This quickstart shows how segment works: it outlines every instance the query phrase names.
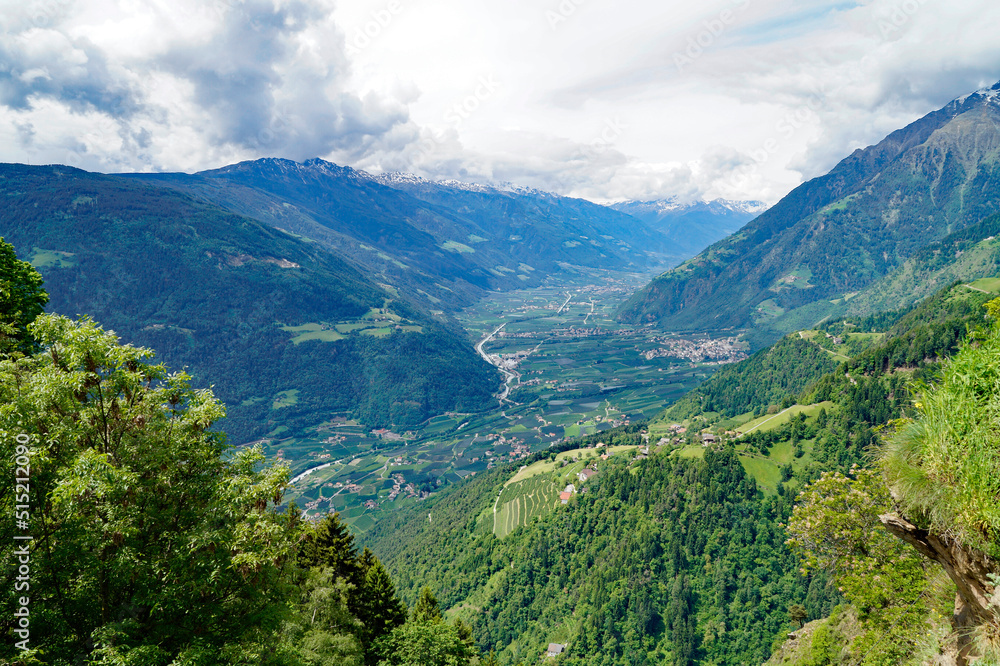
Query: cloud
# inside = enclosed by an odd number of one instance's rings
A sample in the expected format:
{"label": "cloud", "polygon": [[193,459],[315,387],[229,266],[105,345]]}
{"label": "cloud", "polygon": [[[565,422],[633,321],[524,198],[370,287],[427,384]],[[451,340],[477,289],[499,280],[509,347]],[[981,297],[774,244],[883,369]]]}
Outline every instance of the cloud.
{"label": "cloud", "polygon": [[377,172],[402,170],[433,178],[509,181],[590,199],[748,197],[773,202],[805,179],[824,173],[846,156],[961,95],[1000,79],[1000,47],[991,28],[1000,23],[1000,7],[966,0],[944,3],[927,0],[624,0],[612,4],[571,0],[509,0],[503,3],[470,3],[464,0],[204,0],[0,0],[0,160],[59,162],[101,171],[199,170],[266,155],[303,160],[315,156]]}
{"label": "cloud", "polygon": [[94,2],[69,5],[50,0],[50,4],[26,8],[0,32],[0,103],[5,109],[6,130],[17,149],[6,151],[8,160],[18,152],[39,161],[69,162],[87,168],[107,170],[196,169],[220,165],[214,162],[277,155],[300,160],[337,151],[362,152],[409,118],[405,104],[377,93],[359,94],[346,87],[351,75],[343,37],[332,20],[332,3],[301,0],[224,0],[142,5]]}

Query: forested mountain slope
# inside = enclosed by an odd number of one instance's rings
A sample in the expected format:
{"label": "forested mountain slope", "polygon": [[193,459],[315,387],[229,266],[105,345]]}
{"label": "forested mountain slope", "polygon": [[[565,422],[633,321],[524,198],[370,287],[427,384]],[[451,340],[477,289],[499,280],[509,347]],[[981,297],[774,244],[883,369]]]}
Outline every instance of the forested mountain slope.
{"label": "forested mountain slope", "polygon": [[488,291],[535,287],[566,264],[606,269],[635,270],[658,265],[669,244],[664,237],[633,218],[592,203],[530,190],[505,191],[479,186],[433,183],[410,177],[377,177],[317,159],[301,163],[268,157],[195,174],[136,174],[129,177],[191,193],[232,211],[293,232],[327,246],[382,283],[393,286],[422,307],[449,311],[467,306]]}
{"label": "forested mountain slope", "polygon": [[371,424],[413,424],[447,410],[475,411],[489,406],[497,381],[495,370],[476,355],[466,339],[380,287],[322,247],[170,189],[67,167],[0,166],[0,185],[6,205],[0,210],[0,233],[41,270],[51,299],[49,310],[73,316],[87,314],[132,344],[152,346],[171,367],[185,367],[207,386],[212,385],[229,410],[224,427],[238,443],[258,438],[279,427],[289,429],[318,423],[339,412],[356,416]]}
{"label": "forested mountain slope", "polygon": [[[934,378],[941,360],[954,353],[965,336],[986,325],[982,304],[992,296],[955,284],[911,311],[830,323],[822,336],[798,335],[731,367],[701,387],[682,409],[667,412],[650,423],[594,436],[562,447],[634,445],[636,449],[589,463],[598,470],[565,505],[541,513],[501,539],[494,535],[497,496],[516,470],[495,471],[445,491],[418,508],[381,523],[365,538],[398,577],[405,596],[413,597],[418,579],[433,585],[452,614],[469,620],[481,649],[496,649],[502,663],[533,662],[549,641],[567,645],[559,664],[702,664],[761,663],[800,622],[828,617],[837,605],[860,600],[848,586],[849,599],[828,582],[836,570],[800,573],[798,554],[787,547],[785,529],[797,492],[826,472],[852,473],[853,465],[865,464],[890,421],[915,414],[911,380]],[[938,607],[931,597],[913,600],[926,587],[918,557],[916,568],[884,590],[870,581],[865,589],[881,590],[853,612],[851,640],[836,638],[852,660],[867,652],[881,664],[912,656],[919,638],[909,621]],[[756,417],[775,405],[799,405],[780,415]],[[731,429],[767,421],[737,439]],[[532,466],[556,458],[554,450],[527,461]],[[721,443],[702,447],[702,432],[711,432]],[[909,581],[916,586],[912,595],[893,586]],[[854,338],[859,351],[851,357],[842,355]],[[754,387],[752,391],[732,391],[732,381]],[[694,409],[703,400],[719,411]],[[648,440],[650,457],[636,453]],[[893,628],[901,613],[911,620]]]}
{"label": "forested mountain slope", "polygon": [[1000,274],[1000,216],[993,215],[980,222],[953,233],[938,241],[920,249],[893,271],[846,302],[843,309],[847,315],[861,315],[907,307],[922,300],[929,294],[955,281],[973,281],[979,277]]}
{"label": "forested mountain slope", "polygon": [[813,324],[837,309],[834,301],[865,288],[900,265],[926,244],[975,224],[997,211],[1000,198],[1000,84],[991,89],[968,95],[894,133],[875,146],[859,150],[839,163],[829,174],[803,184],[740,231],[654,280],[623,306],[619,318],[634,323],[653,323],[674,330],[757,326],[779,334]]}

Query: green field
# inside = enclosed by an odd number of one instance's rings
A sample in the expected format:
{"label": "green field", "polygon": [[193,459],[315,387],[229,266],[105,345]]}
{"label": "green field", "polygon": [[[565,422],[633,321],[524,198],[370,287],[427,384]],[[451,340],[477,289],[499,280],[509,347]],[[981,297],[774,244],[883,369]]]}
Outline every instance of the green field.
{"label": "green field", "polygon": [[774,415],[766,415],[748,422],[738,427],[736,431],[742,434],[754,431],[769,431],[779,427],[790,420],[792,416],[803,413],[808,417],[814,417],[823,408],[830,410],[835,406],[833,402],[825,402],[809,405],[795,405]]}
{"label": "green field", "polygon": [[[501,465],[516,464],[527,456],[583,434],[598,433],[650,417],[711,375],[718,366],[647,354],[658,349],[663,332],[625,327],[613,318],[619,303],[648,280],[649,276],[583,269],[561,275],[561,282],[516,292],[494,293],[457,315],[472,341],[478,341],[505,323],[504,329],[484,346],[485,353],[516,356],[518,361],[507,402],[480,414],[442,414],[403,432],[375,433],[351,420],[352,414],[329,414],[330,422],[298,431],[273,431],[261,442],[268,457],[281,456],[294,476],[329,463],[293,484],[286,495],[312,516],[336,509],[358,531],[383,514],[419,500],[422,494]],[[497,530],[505,534],[557,503],[563,475],[575,475],[586,463],[579,457],[600,454],[595,450],[568,452],[521,473],[517,481],[548,477],[555,486],[544,494],[541,486],[522,489],[515,497],[510,490],[497,508]],[[307,335],[389,335],[395,330],[419,332],[419,326],[374,307],[363,318],[283,328],[295,339]],[[274,399],[274,409],[288,407],[308,395],[286,391]],[[492,510],[486,520],[493,530]]]}
{"label": "green field", "polygon": [[28,260],[36,269],[47,268],[66,268],[75,266],[74,253],[51,250],[47,250],[35,247],[32,252]]}
{"label": "green field", "polygon": [[1000,277],[991,277],[987,278],[982,278],[971,282],[968,286],[972,288],[991,293],[1000,294]]}
{"label": "green field", "polygon": [[278,393],[273,402],[272,409],[280,409],[294,405],[298,403],[300,390],[296,389],[292,389]]}
{"label": "green field", "polygon": [[476,251],[467,245],[453,240],[449,240],[442,244],[440,247],[445,250],[460,253],[473,253]]}

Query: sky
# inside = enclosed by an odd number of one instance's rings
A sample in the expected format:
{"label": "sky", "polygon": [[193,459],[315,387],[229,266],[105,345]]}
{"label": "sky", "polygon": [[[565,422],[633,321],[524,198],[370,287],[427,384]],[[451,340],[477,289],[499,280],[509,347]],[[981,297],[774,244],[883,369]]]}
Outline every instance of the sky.
{"label": "sky", "polygon": [[0,161],[39,164],[61,163],[99,172],[199,171],[259,157],[320,158],[376,173],[399,170],[434,179],[513,183],[597,201],[673,199],[683,202],[721,198],[775,202],[800,183],[829,171],[838,161],[960,96],[1000,81],[1000,3],[961,0],[872,0],[861,2],[805,0],[291,0],[0,0]]}

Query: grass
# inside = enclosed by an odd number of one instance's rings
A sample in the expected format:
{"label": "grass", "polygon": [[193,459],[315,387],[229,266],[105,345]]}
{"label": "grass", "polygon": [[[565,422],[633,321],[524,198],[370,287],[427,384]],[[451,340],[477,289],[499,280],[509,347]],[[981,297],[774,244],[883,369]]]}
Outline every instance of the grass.
{"label": "grass", "polygon": [[370,328],[360,331],[360,334],[367,335],[380,338],[385,337],[391,335],[394,328],[386,327],[384,328]]}
{"label": "grass", "polygon": [[29,258],[29,263],[37,269],[46,268],[66,268],[75,266],[74,253],[65,252],[53,250],[46,250],[35,247]]}
{"label": "grass", "polygon": [[453,240],[448,240],[440,246],[443,250],[459,253],[473,253],[476,251],[467,245]]}
{"label": "grass", "polygon": [[704,447],[697,445],[690,445],[692,446],[687,446],[677,451],[676,455],[681,458],[703,458],[705,451]]}
{"label": "grass", "polygon": [[345,337],[334,330],[326,329],[324,325],[319,323],[309,323],[299,326],[281,326],[282,330],[295,334],[291,341],[297,345],[310,340],[318,340],[326,342],[332,342],[343,339]]}
{"label": "grass", "polygon": [[971,282],[968,286],[973,288],[992,293],[1000,294],[1000,277],[992,277],[988,278],[982,278]]}
{"label": "grass", "polygon": [[298,389],[290,389],[278,393],[273,402],[272,409],[277,410],[297,404],[299,399],[298,397],[300,392]]}
{"label": "grass", "polygon": [[760,488],[767,491],[775,492],[778,484],[781,480],[781,472],[778,464],[769,459],[740,455],[739,458],[746,472],[754,478]]}
{"label": "grass", "polygon": [[772,299],[768,299],[758,304],[757,309],[757,318],[760,319],[775,318],[785,313],[785,309],[781,307]]}
{"label": "grass", "polygon": [[742,434],[753,431],[770,431],[788,422],[792,416],[803,413],[808,417],[814,417],[819,413],[820,409],[825,408],[829,411],[835,407],[834,403],[828,401],[809,405],[795,405],[774,415],[766,415],[748,422],[737,428],[737,432]]}

